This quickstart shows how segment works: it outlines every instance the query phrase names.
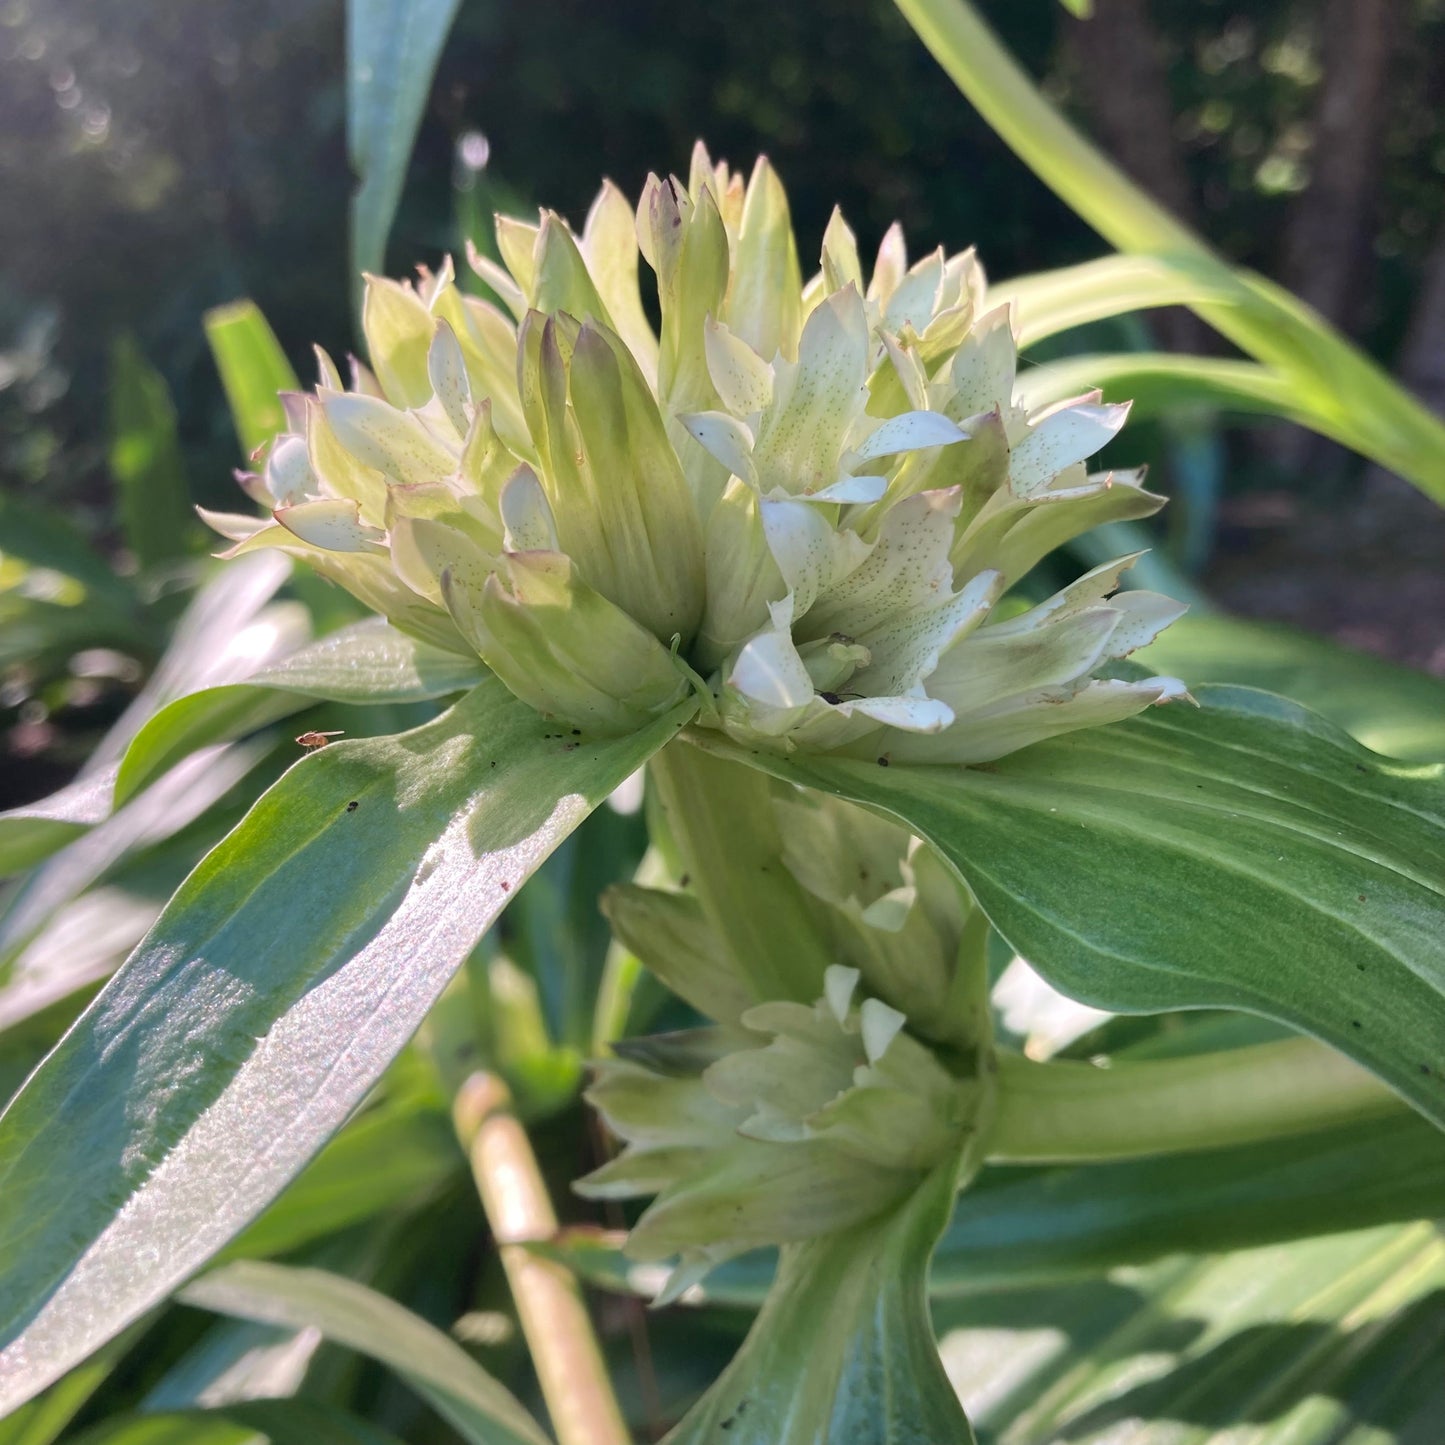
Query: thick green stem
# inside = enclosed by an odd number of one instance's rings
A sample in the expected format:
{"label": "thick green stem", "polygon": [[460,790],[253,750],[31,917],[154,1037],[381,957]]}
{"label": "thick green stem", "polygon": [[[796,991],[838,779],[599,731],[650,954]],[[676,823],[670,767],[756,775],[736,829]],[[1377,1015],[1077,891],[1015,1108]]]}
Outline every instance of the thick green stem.
{"label": "thick green stem", "polygon": [[805,893],[784,865],[770,779],[757,770],[720,759],[680,740],[667,745],[647,766],[669,834],[693,892],[761,999],[813,1002],[826,968],[834,960]]}
{"label": "thick green stem", "polygon": [[1086,1162],[1156,1154],[1199,1151],[1315,1131],[1358,1119],[1395,1114],[1407,1107],[1379,1080],[1334,1050],[1307,1038],[1176,1059],[1115,1063],[1108,1067],[1069,1061],[1037,1063],[1015,1054],[1001,1055],[995,1118],[987,1143],[988,1159],[998,1162]]}
{"label": "thick green stem", "polygon": [[453,1113],[457,1133],[467,1152],[480,1197],[501,1258],[559,1445],[628,1445],[628,1434],[579,1287],[569,1270],[529,1249],[527,1244],[554,1238],[558,1223],[525,1131],[512,1112],[507,1086],[495,1074],[473,1073],[456,1094]]}

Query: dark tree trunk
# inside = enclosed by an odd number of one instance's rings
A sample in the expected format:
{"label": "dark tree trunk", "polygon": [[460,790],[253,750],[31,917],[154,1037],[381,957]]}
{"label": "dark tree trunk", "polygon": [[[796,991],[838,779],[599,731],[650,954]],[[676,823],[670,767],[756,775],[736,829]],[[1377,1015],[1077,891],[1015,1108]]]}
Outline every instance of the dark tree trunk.
{"label": "dark tree trunk", "polygon": [[[1281,281],[1347,334],[1356,333],[1367,319],[1373,269],[1371,250],[1378,200],[1378,183],[1384,135],[1390,112],[1390,75],[1399,19],[1399,0],[1328,0],[1322,20],[1323,77],[1315,110],[1310,183],[1294,204],[1285,235]],[[1278,432],[1270,449],[1274,463],[1285,470],[1318,469],[1343,454],[1297,427]]]}
{"label": "dark tree trunk", "polygon": [[[1168,86],[1162,43],[1150,15],[1148,0],[1103,0],[1089,20],[1065,19],[1065,43],[1098,137],[1115,161],[1150,194],[1181,218],[1193,221],[1196,208],[1188,174],[1175,135],[1175,118]],[[1155,313],[1151,320],[1165,348],[1177,351],[1210,350],[1213,333],[1191,313],[1179,308]]]}

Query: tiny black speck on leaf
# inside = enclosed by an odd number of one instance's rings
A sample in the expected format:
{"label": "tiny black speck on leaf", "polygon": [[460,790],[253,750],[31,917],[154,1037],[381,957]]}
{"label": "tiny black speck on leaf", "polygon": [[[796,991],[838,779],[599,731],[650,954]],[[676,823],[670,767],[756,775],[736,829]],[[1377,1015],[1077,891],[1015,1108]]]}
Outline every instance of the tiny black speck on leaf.
{"label": "tiny black speck on leaf", "polygon": [[359,800],[353,800],[347,803],[346,812],[349,813],[356,811],[359,806]]}
{"label": "tiny black speck on leaf", "polygon": [[883,767],[888,767],[890,764],[890,759],[887,755],[878,757],[877,762],[878,766]]}
{"label": "tiny black speck on leaf", "polygon": [[500,882],[500,889],[505,893],[510,891],[511,884],[507,881],[504,880]]}

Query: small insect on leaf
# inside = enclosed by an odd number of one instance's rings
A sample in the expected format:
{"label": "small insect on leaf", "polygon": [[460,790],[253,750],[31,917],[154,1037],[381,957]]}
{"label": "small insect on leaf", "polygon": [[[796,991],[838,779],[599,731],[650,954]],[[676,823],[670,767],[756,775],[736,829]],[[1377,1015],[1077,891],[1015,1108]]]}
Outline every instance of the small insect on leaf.
{"label": "small insect on leaf", "polygon": [[331,731],[308,731],[296,737],[295,742],[308,751],[326,746],[331,739],[343,735],[342,729]]}

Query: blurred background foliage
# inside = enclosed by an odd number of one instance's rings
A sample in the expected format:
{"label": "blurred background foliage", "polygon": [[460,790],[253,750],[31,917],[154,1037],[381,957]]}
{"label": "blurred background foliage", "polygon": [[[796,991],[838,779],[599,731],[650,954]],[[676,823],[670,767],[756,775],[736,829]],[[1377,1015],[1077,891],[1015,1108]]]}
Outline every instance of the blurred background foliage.
{"label": "blurred background foliage", "polygon": [[[289,737],[309,727],[388,733],[422,720],[429,704],[313,705],[307,693],[248,721],[111,812],[113,768],[130,740],[168,702],[242,677],[358,616],[344,594],[256,559],[217,569],[189,504],[244,509],[230,472],[243,459],[201,319],[209,309],[250,296],[270,321],[296,374],[311,378],[313,340],[340,357],[352,342],[343,0],[0,0],[0,808],[52,793],[91,759],[61,808],[12,823],[0,874],[54,854],[0,896],[0,1095],[9,1093],[139,937],[186,871],[298,752]],[[812,251],[837,200],[868,247],[899,218],[915,252],[976,244],[995,279],[1095,258],[1108,248],[1014,158],[958,94],[887,0],[719,0],[707,7],[639,0],[463,0],[428,99],[387,258],[393,274],[486,238],[491,211],[549,204],[579,223],[603,173],[635,195],[648,169],[683,169],[695,137],[744,168],[764,149],[785,177],[804,247]],[[982,9],[1045,89],[1144,185],[1236,261],[1283,281],[1445,413],[1445,0],[1101,0],[1087,23],[1053,4],[990,0]],[[594,1032],[593,1002],[636,972],[595,911],[599,889],[631,875],[646,842],[636,797],[599,811],[531,883],[363,1110],[227,1256],[276,1255],[364,1280],[437,1322],[534,1405],[537,1391],[428,1056],[454,1036],[473,1038],[513,1087],[565,1219],[590,1223],[561,1241],[574,1265],[607,1282],[621,1212],[587,1213],[565,1186],[602,1157],[605,1143],[574,1097]],[[1012,1397],[1039,1393],[1131,1301],[1095,1273],[1190,1248],[1191,1289],[1126,1344],[1203,1369],[1217,1334],[1245,1351],[1260,1338],[1237,1281],[1295,1267],[1270,1241],[1341,1229],[1300,1264],[1302,1281],[1421,1247],[1405,1224],[1436,1207],[1445,1160],[1429,1126],[1410,1118],[1396,1131],[1318,1136],[1290,1154],[999,1175],[967,1199],[934,1270],[949,1366],[990,1440],[1001,1438]],[[1148,462],[1173,503],[1157,544],[1204,595],[1236,613],[1284,620],[1445,676],[1445,513],[1333,445],[1280,423],[1193,411],[1130,427],[1110,459]],[[294,1392],[345,1403],[418,1445],[453,1438],[397,1383],[308,1331],[219,1321],[183,1305],[160,1312],[0,1428],[0,1445],[55,1439],[73,1418],[86,1440],[253,1439],[186,1419],[175,1436],[110,1434],[98,1421],[117,1408],[158,1412]],[[1312,701],[1388,752],[1438,755],[1439,684],[1283,634],[1240,635],[1213,617],[1193,637],[1194,657]],[[760,1280],[745,1269],[717,1281],[724,1310],[671,1312],[657,1330],[630,1295],[600,1296],[599,1318],[629,1417],[651,1439],[723,1365],[756,1302]],[[1049,1051],[1181,1050],[1260,1028],[1242,1015],[1111,1021],[1051,996]],[[1085,327],[1036,347],[1031,356],[1157,348],[1222,354],[1223,343],[1186,312],[1159,311]],[[1004,1339],[1064,1320],[1007,1400],[979,1385]],[[1429,1301],[1377,1340],[1382,1357],[1439,1347],[1439,1272],[1414,1279]],[[286,370],[244,310],[226,314],[239,371],[284,386]],[[644,981],[630,999],[632,1028],[686,1023],[659,987]],[[1353,1409],[1361,1396],[1345,1356],[1309,1388]],[[1248,1205],[1266,1163],[1287,1179],[1284,1215]],[[1321,1355],[1318,1333],[1303,1328],[1273,1341],[1278,1365]],[[1160,1416],[1210,1425],[1188,1380]],[[1042,1297],[1023,1290],[1042,1266],[1080,1281]],[[1434,1394],[1418,1436],[1437,1438]],[[1391,1428],[1416,1406],[1400,1392]]]}
{"label": "blurred background foliage", "polygon": [[[124,573],[147,546],[126,528],[124,412],[146,404],[174,493],[213,507],[235,506],[233,433],[199,320],[207,308],[245,295],[256,299],[303,378],[313,340],[344,354],[352,336],[346,276],[348,194],[342,0],[0,0],[0,491],[8,512],[60,513]],[[956,92],[887,0],[824,0],[804,6],[740,0],[699,7],[635,0],[600,7],[577,0],[465,0],[430,93],[387,260],[394,273],[484,236],[492,209],[550,204],[579,222],[603,172],[634,194],[649,169],[682,168],[696,136],[740,165],[766,150],[786,178],[804,246],[817,239],[836,200],[867,245],[900,218],[915,250],[976,244],[995,278],[1088,259],[1107,248],[1014,159]],[[1056,6],[995,3],[984,10],[1031,72],[1141,182],[1233,258],[1289,285],[1439,409],[1445,400],[1445,0],[1107,0],[1087,22]],[[1236,611],[1294,621],[1436,672],[1445,672],[1437,620],[1445,609],[1441,519],[1428,502],[1305,431],[1259,420],[1224,430],[1208,415],[1131,428],[1115,460],[1148,461],[1176,503],[1166,542],[1213,596]],[[43,696],[12,677],[0,697],[6,803],[55,786],[124,702],[135,677],[88,677]],[[1158,312],[1083,329],[1035,354],[1144,347],[1216,352],[1223,344],[1186,312]],[[172,524],[171,549],[197,556],[205,539]],[[144,614],[158,602],[155,585],[137,603]]]}

